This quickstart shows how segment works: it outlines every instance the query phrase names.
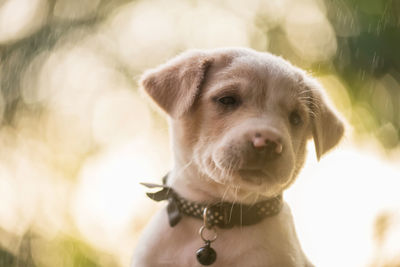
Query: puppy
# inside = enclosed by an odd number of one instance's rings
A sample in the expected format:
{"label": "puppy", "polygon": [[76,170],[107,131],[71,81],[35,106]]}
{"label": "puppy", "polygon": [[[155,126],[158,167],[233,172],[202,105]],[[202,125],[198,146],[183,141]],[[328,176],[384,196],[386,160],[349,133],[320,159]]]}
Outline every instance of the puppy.
{"label": "puppy", "polygon": [[[327,103],[320,85],[302,71],[281,58],[273,55],[242,48],[227,48],[204,51],[189,51],[144,74],[141,84],[147,94],[168,114],[170,119],[174,164],[164,187],[174,191],[174,195],[197,206],[223,202],[236,207],[254,207],[278,196],[293,183],[305,160],[307,141],[313,138],[318,159],[338,143],[344,132],[343,124],[334,111]],[[180,267],[208,265],[224,267],[271,267],[312,266],[304,254],[297,238],[290,210],[284,201],[270,216],[266,216],[254,223],[247,223],[246,213],[239,213],[239,223],[229,227],[206,225],[210,217],[202,207],[203,217],[186,216],[181,207],[172,206],[180,215],[177,222],[171,223],[171,205],[157,213],[145,229],[134,254],[132,267]],[[212,247],[217,257],[206,264],[200,262],[196,252],[202,246],[208,250]],[[203,225],[209,232],[206,237],[198,235]]]}

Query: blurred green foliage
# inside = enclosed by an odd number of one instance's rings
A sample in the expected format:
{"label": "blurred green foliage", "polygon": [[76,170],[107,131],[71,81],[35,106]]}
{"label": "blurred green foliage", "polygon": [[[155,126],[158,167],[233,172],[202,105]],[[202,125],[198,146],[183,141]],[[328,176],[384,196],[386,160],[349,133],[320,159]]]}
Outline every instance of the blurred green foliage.
{"label": "blurred green foliage", "polygon": [[14,236],[14,241],[17,240],[20,244],[17,251],[11,252],[0,248],[0,266],[9,267],[29,267],[52,266],[72,266],[76,267],[80,266],[84,267],[113,266],[119,266],[113,259],[112,256],[95,250],[83,242],[70,236],[65,235],[61,235],[54,239],[49,240],[37,235],[28,232],[21,237]]}
{"label": "blurred green foliage", "polygon": [[[345,85],[349,95],[355,112],[360,118],[355,124],[356,130],[362,133],[370,133],[376,136],[385,148],[392,149],[399,146],[400,124],[400,2],[391,0],[353,0],[341,1],[325,1],[328,18],[335,30],[338,48],[334,57],[329,61],[315,63],[311,66],[304,66],[315,73],[326,74],[332,73],[338,76]],[[304,59],[292,56],[293,52],[286,43],[280,28],[268,33],[271,39],[270,52],[292,58],[301,67],[304,63]],[[356,107],[362,107],[361,111]],[[390,132],[385,132],[388,128]]]}
{"label": "blurred green foliage", "polygon": [[[366,103],[367,109],[375,120],[378,128],[384,127],[388,123],[393,126],[399,136],[400,130],[400,49],[400,1],[385,0],[377,1],[373,0],[363,1],[354,1],[345,1],[348,13],[343,14],[342,5],[335,4],[341,1],[327,1],[328,6],[332,6],[328,16],[335,28],[352,27],[357,27],[357,34],[349,36],[342,36],[337,33],[338,48],[338,52],[333,61],[335,69],[346,83],[350,95],[352,100],[355,105]],[[381,107],[374,102],[381,92],[378,90],[386,90],[388,94],[386,100],[385,107]],[[386,79],[387,83],[380,87],[375,87],[376,93],[371,92],[372,83],[381,80],[385,81],[385,76],[390,74],[390,80]],[[381,137],[382,144],[388,148],[393,148],[399,145],[397,137],[395,142],[391,143]],[[392,109],[387,112],[382,112],[379,110],[392,105]],[[375,129],[367,129],[374,131]]]}

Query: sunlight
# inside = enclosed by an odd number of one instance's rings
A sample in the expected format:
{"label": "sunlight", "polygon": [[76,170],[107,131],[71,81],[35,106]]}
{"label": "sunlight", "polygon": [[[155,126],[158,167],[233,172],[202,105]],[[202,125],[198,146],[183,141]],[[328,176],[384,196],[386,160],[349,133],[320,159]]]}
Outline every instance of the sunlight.
{"label": "sunlight", "polygon": [[[313,152],[314,147],[310,142],[307,162],[297,181],[293,187],[289,189],[286,198],[292,208],[300,238],[306,252],[317,266],[365,266],[371,261],[374,249],[373,237],[375,217],[383,211],[398,212],[400,207],[400,197],[398,193],[400,168],[385,161],[377,155],[379,151],[363,150],[350,146],[345,146],[330,153],[318,163]],[[332,257],[332,251],[341,257]],[[400,250],[398,243],[396,250]],[[345,264],[342,260],[347,259]]]}
{"label": "sunlight", "polygon": [[131,250],[138,238],[138,229],[142,229],[155,210],[156,204],[145,197],[146,188],[138,184],[139,182],[151,181],[158,182],[159,177],[165,174],[169,167],[168,160],[163,153],[159,153],[158,149],[166,146],[150,136],[152,135],[138,137],[120,147],[116,147],[88,160],[81,172],[72,207],[72,213],[79,229],[85,238],[94,246],[118,254],[124,253],[123,259],[130,259]]}
{"label": "sunlight", "polygon": [[0,5],[0,44],[12,41],[18,39],[22,38],[31,33],[43,25],[47,17],[47,12],[48,6],[47,1],[41,0],[7,0]]}
{"label": "sunlight", "polygon": [[335,55],[337,48],[336,38],[334,30],[327,19],[318,8],[315,4],[310,4],[310,2],[303,1],[300,3],[292,1],[290,11],[288,12],[284,26],[286,32],[286,36],[298,55],[305,60],[309,62],[316,62],[328,60]]}
{"label": "sunlight", "polygon": [[18,207],[17,190],[18,185],[11,178],[11,174],[4,166],[0,166],[0,195],[2,196],[2,200],[0,206],[0,224],[1,228],[5,229],[11,232],[19,232],[16,226],[17,225],[18,217],[17,211]]}

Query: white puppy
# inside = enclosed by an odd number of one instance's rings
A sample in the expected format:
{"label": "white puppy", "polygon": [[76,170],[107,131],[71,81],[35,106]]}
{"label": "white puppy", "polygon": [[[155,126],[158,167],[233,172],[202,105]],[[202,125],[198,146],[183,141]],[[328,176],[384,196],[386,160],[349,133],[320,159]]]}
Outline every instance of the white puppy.
{"label": "white puppy", "polygon": [[[302,71],[279,57],[242,48],[228,48],[205,51],[189,51],[146,73],[141,80],[141,85],[150,96],[170,117],[174,158],[174,167],[167,177],[165,188],[160,194],[149,195],[156,200],[169,199],[168,207],[158,212],[146,228],[134,254],[132,267],[150,267],[167,266],[180,267],[208,265],[226,267],[312,266],[304,255],[296,235],[290,209],[281,199],[282,192],[293,182],[304,162],[306,142],[313,137],[318,158],[337,144],[343,135],[344,128],[341,121],[323,97],[321,86]],[[202,236],[198,233],[202,227]]]}

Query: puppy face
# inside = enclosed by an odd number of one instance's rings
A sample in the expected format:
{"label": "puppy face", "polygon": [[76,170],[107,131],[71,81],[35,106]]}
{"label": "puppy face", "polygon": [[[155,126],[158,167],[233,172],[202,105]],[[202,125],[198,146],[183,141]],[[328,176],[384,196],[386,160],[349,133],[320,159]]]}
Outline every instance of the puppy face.
{"label": "puppy face", "polygon": [[150,95],[172,118],[175,158],[182,166],[189,164],[205,177],[221,184],[229,184],[246,190],[267,196],[272,196],[278,194],[292,183],[304,162],[306,141],[310,138],[314,138],[318,157],[337,144],[343,133],[343,125],[322,97],[320,86],[309,78],[301,71],[282,59],[268,54],[245,49],[226,49],[203,52],[193,52],[185,54],[146,74],[142,81],[143,87]]}
{"label": "puppy face", "polygon": [[197,140],[194,144],[193,155],[196,164],[210,177],[221,183],[229,183],[253,190],[265,194],[273,194],[279,192],[289,184],[304,161],[304,150],[307,138],[312,135],[309,125],[311,111],[308,105],[308,91],[303,84],[302,77],[284,64],[271,67],[276,62],[266,57],[263,62],[258,62],[260,58],[247,56],[233,58],[229,66],[224,68],[210,69],[210,75],[203,87],[203,91],[198,100],[198,106],[194,111],[201,127],[197,128]]}

